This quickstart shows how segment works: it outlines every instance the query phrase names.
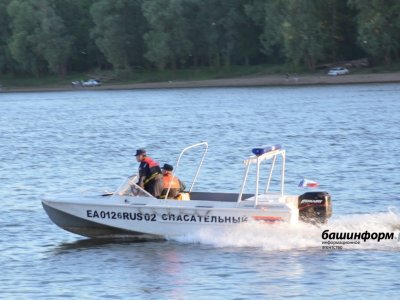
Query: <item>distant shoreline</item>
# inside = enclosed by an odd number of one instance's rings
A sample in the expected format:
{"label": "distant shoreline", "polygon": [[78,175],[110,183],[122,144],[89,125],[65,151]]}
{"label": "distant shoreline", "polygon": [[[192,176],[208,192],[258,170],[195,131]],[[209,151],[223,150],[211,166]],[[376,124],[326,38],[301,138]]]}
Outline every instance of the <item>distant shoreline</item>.
{"label": "distant shoreline", "polygon": [[275,86],[293,86],[316,85],[355,84],[378,83],[400,83],[400,72],[392,72],[390,73],[362,74],[353,74],[338,76],[328,76],[325,74],[301,74],[285,76],[279,75],[271,75],[247,77],[242,77],[204,80],[155,82],[123,84],[107,84],[97,87],[78,88],[70,86],[34,87],[20,88],[4,88],[0,89],[0,93],[31,92],[46,92],[77,91],[123,90],[148,89],[188,88],[227,87],[252,87]]}

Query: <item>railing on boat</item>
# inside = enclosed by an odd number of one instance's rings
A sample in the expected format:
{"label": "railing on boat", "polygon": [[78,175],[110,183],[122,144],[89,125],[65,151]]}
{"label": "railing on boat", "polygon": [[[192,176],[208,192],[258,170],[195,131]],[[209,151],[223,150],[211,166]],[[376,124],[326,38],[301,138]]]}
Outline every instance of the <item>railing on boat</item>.
{"label": "railing on boat", "polygon": [[196,172],[192,182],[189,190],[188,191],[189,193],[192,192],[193,188],[198,176],[203,163],[208,150],[208,143],[206,142],[201,142],[187,147],[182,150],[177,160],[177,161],[173,175],[172,180],[171,180],[166,194],[165,199],[167,199],[171,189],[172,183],[179,166],[180,161],[184,153],[191,149],[203,146],[204,147],[204,151],[202,155]]}
{"label": "railing on boat", "polygon": [[248,176],[250,170],[250,166],[256,164],[256,184],[254,198],[254,208],[258,205],[259,196],[260,174],[260,169],[261,163],[272,159],[272,163],[270,169],[268,178],[265,189],[263,194],[268,194],[269,190],[273,172],[278,156],[282,156],[282,164],[280,188],[280,195],[283,196],[284,194],[285,165],[285,160],[286,158],[284,149],[279,149],[275,150],[272,150],[260,155],[251,156],[244,161],[245,167],[245,171],[243,180],[241,188],[238,197],[237,201],[238,205],[242,200],[242,196],[247,182]]}

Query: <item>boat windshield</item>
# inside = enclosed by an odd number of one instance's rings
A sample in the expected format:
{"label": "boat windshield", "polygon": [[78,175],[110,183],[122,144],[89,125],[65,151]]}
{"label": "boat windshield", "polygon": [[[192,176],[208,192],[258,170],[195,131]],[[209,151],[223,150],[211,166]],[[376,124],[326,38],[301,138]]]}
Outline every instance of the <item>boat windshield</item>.
{"label": "boat windshield", "polygon": [[154,197],[136,184],[137,180],[137,175],[133,175],[133,176],[128,177],[120,186],[116,191],[115,194],[120,196],[141,197]]}

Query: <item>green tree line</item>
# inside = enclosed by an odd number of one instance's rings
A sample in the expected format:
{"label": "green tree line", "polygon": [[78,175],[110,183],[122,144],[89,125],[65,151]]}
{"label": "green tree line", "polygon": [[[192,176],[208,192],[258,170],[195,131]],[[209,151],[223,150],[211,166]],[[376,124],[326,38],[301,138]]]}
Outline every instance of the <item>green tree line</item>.
{"label": "green tree line", "polygon": [[389,64],[400,59],[400,1],[395,0],[192,0],[0,0],[0,74],[27,74],[37,76],[50,73],[64,75],[70,72],[81,72],[94,69],[112,69],[118,72],[132,72],[136,69],[171,69],[205,67],[228,67],[232,65],[289,64],[295,67],[305,67],[313,71],[318,64],[367,57],[372,64]]}

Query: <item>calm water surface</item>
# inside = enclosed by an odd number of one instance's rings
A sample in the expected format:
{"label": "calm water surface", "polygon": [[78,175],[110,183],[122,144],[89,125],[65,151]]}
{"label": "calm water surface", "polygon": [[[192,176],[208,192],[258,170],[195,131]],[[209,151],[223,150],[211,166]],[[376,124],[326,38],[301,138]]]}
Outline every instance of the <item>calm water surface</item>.
{"label": "calm water surface", "polygon": [[[395,240],[378,242],[374,241],[348,246],[343,250],[321,250],[321,234],[324,229],[339,232],[393,232],[398,234],[400,227],[400,165],[400,85],[396,84],[309,87],[186,89],[126,91],[90,91],[84,92],[0,94],[0,193],[1,199],[0,272],[0,298],[13,299],[77,298],[82,299],[104,298],[115,299],[234,299],[294,297],[303,298],[398,298],[400,288],[399,275],[400,244]],[[334,200],[334,217],[323,229],[304,224],[295,229],[285,225],[269,226],[245,225],[227,232],[205,232],[173,240],[138,243],[88,240],[60,229],[51,223],[41,206],[40,198],[43,194],[83,191],[94,188],[113,190],[124,178],[137,170],[134,154],[136,148],[145,147],[150,155],[162,163],[174,163],[182,147],[203,140],[209,141],[210,150],[195,190],[238,192],[242,177],[242,160],[248,156],[252,147],[265,144],[282,143],[287,151],[287,192],[298,194],[303,193],[297,186],[302,177],[318,180],[322,189],[330,192]],[[181,170],[181,178],[191,178],[190,167]],[[189,158],[186,165],[194,164]]]}

